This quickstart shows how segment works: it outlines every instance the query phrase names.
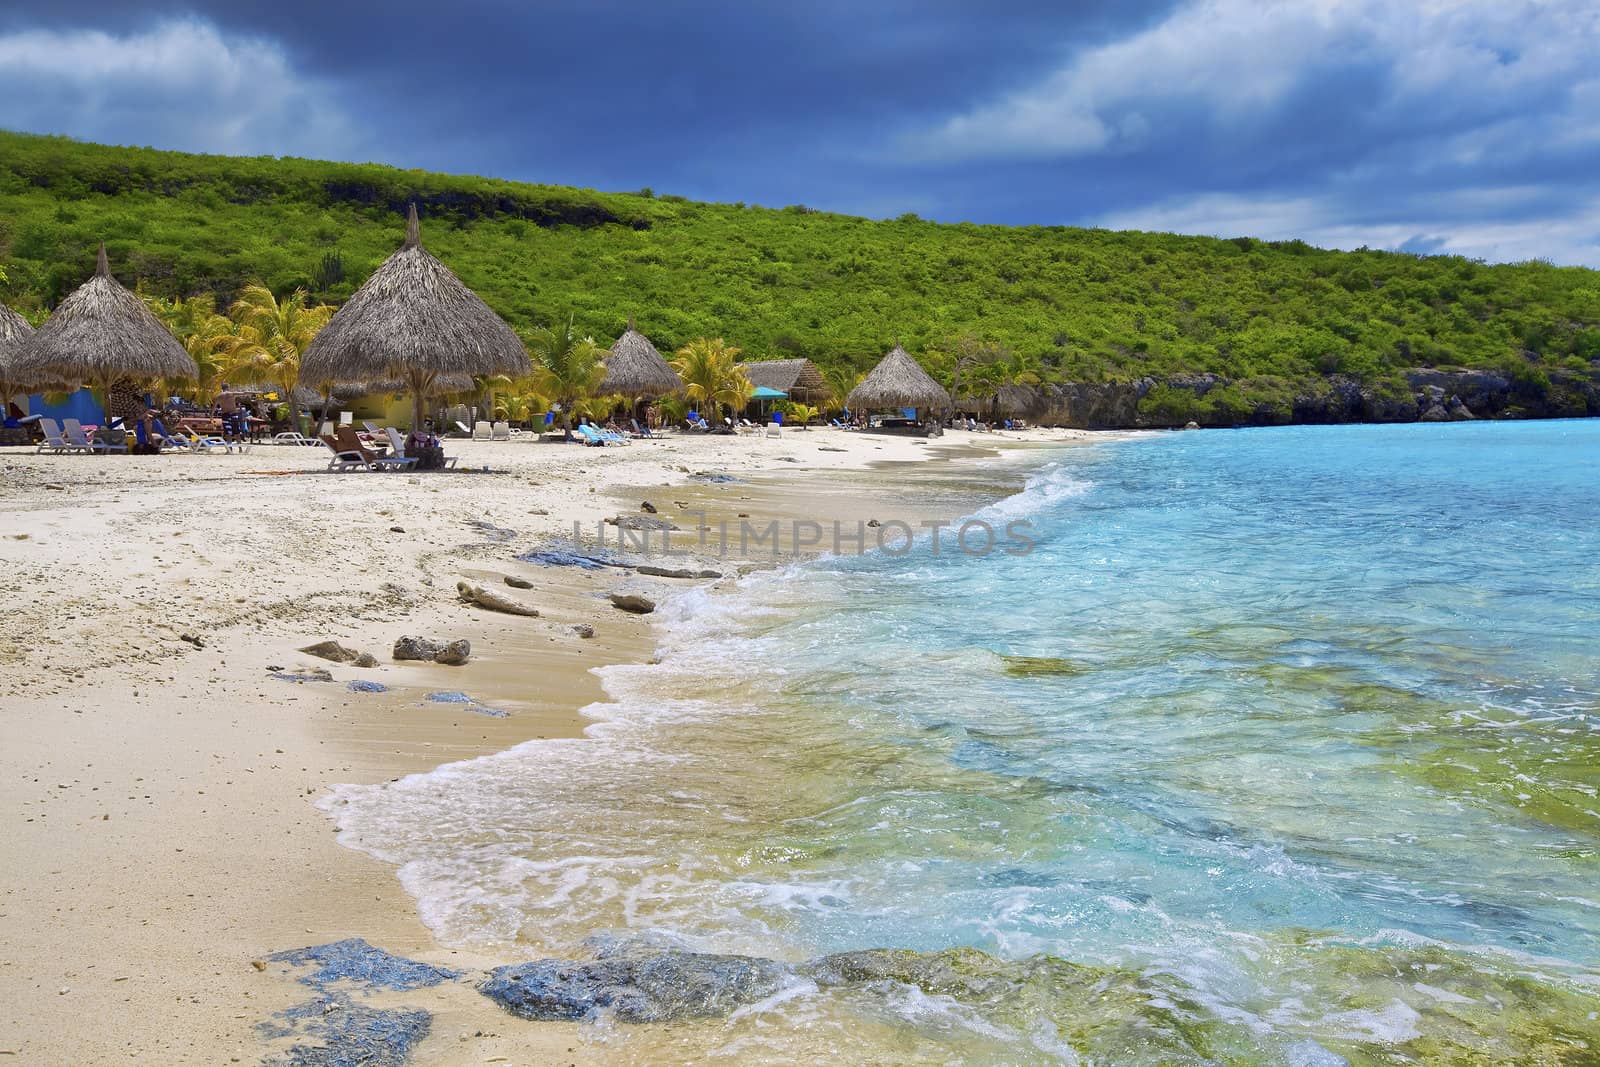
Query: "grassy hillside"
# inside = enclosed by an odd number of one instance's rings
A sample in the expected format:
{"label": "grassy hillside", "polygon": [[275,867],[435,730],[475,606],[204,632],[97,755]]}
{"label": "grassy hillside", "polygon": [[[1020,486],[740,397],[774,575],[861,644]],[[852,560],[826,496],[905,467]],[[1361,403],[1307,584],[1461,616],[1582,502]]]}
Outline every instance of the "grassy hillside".
{"label": "grassy hillside", "polygon": [[664,351],[699,335],[723,335],[753,355],[805,354],[826,365],[869,366],[898,337],[914,352],[954,348],[962,337],[994,342],[1035,357],[1050,380],[1095,383],[1216,374],[1274,403],[1337,373],[1379,389],[1404,389],[1399,372],[1417,366],[1491,369],[1535,391],[1567,376],[1594,377],[1600,367],[1600,273],[1535,263],[1493,266],[1459,258],[1316,250],[1299,241],[1265,242],[1048,227],[942,225],[909,217],[877,222],[805,209],[706,204],[649,193],[623,194],[298,159],[209,157],[0,133],[0,261],[9,276],[3,299],[36,318],[91,272],[96,242],[105,239],[117,275],[165,296],[212,290],[224,301],[254,277],[280,292],[301,285],[334,302],[347,295],[401,241],[405,203],[420,203],[425,244],[519,329],[574,314],[581,328],[608,339],[621,332],[630,313]]}

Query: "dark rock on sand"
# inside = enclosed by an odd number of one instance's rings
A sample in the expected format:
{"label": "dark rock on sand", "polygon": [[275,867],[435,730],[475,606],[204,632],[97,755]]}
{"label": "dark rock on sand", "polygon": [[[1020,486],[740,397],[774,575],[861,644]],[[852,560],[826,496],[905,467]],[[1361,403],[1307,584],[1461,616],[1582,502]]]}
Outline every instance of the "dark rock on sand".
{"label": "dark rock on sand", "polygon": [[359,654],[353,650],[346,648],[336,641],[328,640],[299,648],[300,652],[323,659],[338,663],[350,663],[357,659]]}
{"label": "dark rock on sand", "polygon": [[685,579],[712,579],[724,577],[720,571],[706,569],[668,568],[647,564],[642,564],[634,568],[638,574],[649,576]]}
{"label": "dark rock on sand", "polygon": [[652,514],[656,514],[658,510],[657,507],[648,501],[643,501],[640,506],[642,511]]}
{"label": "dark rock on sand", "polygon": [[370,668],[378,666],[378,661],[372,654],[364,652],[358,654],[351,662],[351,666],[362,668]]}
{"label": "dark rock on sand", "polygon": [[433,661],[443,647],[435,642],[425,638],[413,636],[403,636],[395,642],[392,652],[392,658],[397,661]]}
{"label": "dark rock on sand", "polygon": [[614,592],[609,594],[610,603],[615,607],[624,611],[637,614],[645,614],[652,613],[655,609],[655,603],[650,599],[637,593]]}
{"label": "dark rock on sand", "polygon": [[648,515],[619,515],[605,520],[607,524],[613,525],[621,529],[656,531],[670,531],[679,530],[678,526],[665,519]]}
{"label": "dark rock on sand", "polygon": [[362,1004],[343,994],[325,994],[277,1013],[271,1021],[257,1025],[258,1032],[269,1040],[292,1039],[296,1042],[268,1062],[280,1062],[299,1067],[402,1067],[410,1061],[413,1051],[431,1032],[432,1014],[423,1009],[377,1008]]}
{"label": "dark rock on sand", "polygon": [[496,612],[528,617],[538,617],[540,613],[536,608],[523,604],[512,598],[500,593],[462,581],[457,583],[457,590],[460,600]]}
{"label": "dark rock on sand", "polygon": [[464,665],[470,659],[471,649],[470,643],[465,639],[460,639],[447,644],[435,655],[434,661],[440,664],[449,665]]}
{"label": "dark rock on sand", "polygon": [[592,639],[595,635],[595,631],[594,627],[588,624],[576,624],[572,628],[575,633],[582,639]]}
{"label": "dark rock on sand", "polygon": [[329,682],[333,680],[331,673],[323,668],[302,668],[292,671],[282,671],[272,672],[271,676],[277,679],[302,684],[309,682]]}
{"label": "dark rock on sand", "polygon": [[664,952],[645,956],[624,955],[587,961],[542,960],[494,969],[478,990],[514,1015],[533,1020],[579,1020],[601,1009],[611,1009],[620,1021],[632,1023],[659,1022],[720,1016],[775,993],[791,974],[785,966],[772,960],[743,956]]}
{"label": "dark rock on sand", "polygon": [[429,987],[461,977],[459,972],[393,955],[359,938],[350,938],[341,941],[280,952],[267,957],[270,961],[285,963],[295,967],[316,967],[312,971],[297,978],[302,984],[318,986],[337,981],[352,981],[372,987],[400,991]]}
{"label": "dark rock on sand", "polygon": [[505,584],[511,588],[522,589],[529,589],[533,588],[533,583],[526,579],[519,577],[507,575],[503,579]]}

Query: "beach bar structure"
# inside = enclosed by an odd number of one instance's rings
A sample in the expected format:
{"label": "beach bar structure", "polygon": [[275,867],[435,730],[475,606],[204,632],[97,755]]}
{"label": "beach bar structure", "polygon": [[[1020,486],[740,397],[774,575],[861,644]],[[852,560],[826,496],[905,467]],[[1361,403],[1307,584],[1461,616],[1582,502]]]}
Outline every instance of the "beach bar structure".
{"label": "beach bar structure", "polygon": [[936,381],[897,343],[868,375],[847,395],[846,402],[852,411],[914,411],[918,422],[929,413],[940,414],[951,408],[950,394]]}
{"label": "beach bar structure", "polygon": [[820,405],[832,397],[832,391],[820,369],[811,360],[804,358],[747,361],[739,364],[748,379],[758,390],[764,388],[777,391],[789,399],[809,405]]}
{"label": "beach bar structure", "polygon": [[[120,284],[111,274],[104,243],[99,246],[95,273],[59,304],[51,316],[25,340],[6,371],[14,380],[7,385],[40,389],[75,389],[83,385],[93,387],[101,403],[109,406],[114,385],[123,382],[195,380],[199,371],[189,354],[139,297]],[[113,411],[104,412],[109,421]]]}
{"label": "beach bar structure", "polygon": [[531,372],[527,350],[512,328],[445,266],[421,246],[419,220],[414,202],[409,209],[405,242],[332,317],[308,347],[302,361],[300,381],[318,390],[328,383],[367,383],[386,380],[403,382],[412,399],[412,428],[422,428],[428,396],[442,392],[442,385],[453,377],[499,375],[522,377]]}
{"label": "beach bar structure", "polygon": [[34,332],[33,327],[19,314],[5,304],[0,303],[0,416],[4,416],[7,407],[17,395],[23,392],[27,384],[14,374],[12,368],[24,345]]}

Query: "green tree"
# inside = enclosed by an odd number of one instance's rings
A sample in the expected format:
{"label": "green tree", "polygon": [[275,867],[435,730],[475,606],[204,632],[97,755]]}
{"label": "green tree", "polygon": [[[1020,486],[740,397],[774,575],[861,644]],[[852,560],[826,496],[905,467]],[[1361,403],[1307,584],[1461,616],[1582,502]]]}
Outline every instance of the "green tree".
{"label": "green tree", "polygon": [[749,401],[755,387],[735,361],[741,350],[726,343],[723,338],[701,338],[690,342],[678,350],[672,365],[684,382],[686,396],[710,408],[710,421],[721,419],[721,407],[725,405],[733,412],[740,411]]}
{"label": "green tree", "polygon": [[299,410],[293,396],[299,381],[301,360],[310,343],[332,315],[334,309],[328,305],[309,305],[306,290],[299,288],[280,300],[263,284],[253,283],[244,287],[229,313],[237,327],[237,335],[231,349],[227,373],[231,376],[243,375],[252,378],[254,383],[269,383],[275,386],[289,409],[291,421],[299,428]]}
{"label": "green tree", "polygon": [[578,336],[570,315],[565,324],[554,327],[542,327],[531,331],[525,338],[534,367],[531,383],[534,391],[560,405],[564,439],[571,441],[572,415],[585,413],[589,402],[605,379],[605,361],[610,351],[596,343],[591,336]]}
{"label": "green tree", "polygon": [[207,293],[187,298],[160,299],[146,296],[146,301],[158,318],[167,326],[194,361],[198,371],[198,377],[192,390],[195,401],[207,406],[215,399],[234,359],[233,354],[239,340],[237,326],[231,319],[216,311],[215,295]]}

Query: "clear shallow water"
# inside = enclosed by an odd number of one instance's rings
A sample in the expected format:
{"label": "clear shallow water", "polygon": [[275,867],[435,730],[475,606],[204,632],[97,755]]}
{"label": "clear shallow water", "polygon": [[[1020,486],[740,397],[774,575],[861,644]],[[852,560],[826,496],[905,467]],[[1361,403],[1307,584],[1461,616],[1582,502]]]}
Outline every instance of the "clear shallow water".
{"label": "clear shallow water", "polygon": [[331,803],[347,843],[394,862],[430,926],[448,943],[516,943],[515,955],[577,952],[590,935],[615,932],[681,947],[795,959],[856,948],[977,949],[942,979],[910,978],[847,991],[797,987],[738,1017],[641,1037],[602,1024],[594,1035],[620,1059],[780,1060],[810,1054],[878,1062],[1245,1061],[1313,1063],[1533,1059],[1578,1062],[1600,1055],[1600,534],[1600,422],[1207,431],[1061,451],[986,518],[1031,520],[1037,545],[1028,556],[913,553],[836,559],[748,579],[737,596],[691,593],[667,607],[660,664],[610,669],[590,739],[540,742],[382,787],[343,787]]}

